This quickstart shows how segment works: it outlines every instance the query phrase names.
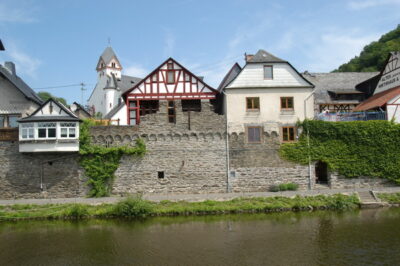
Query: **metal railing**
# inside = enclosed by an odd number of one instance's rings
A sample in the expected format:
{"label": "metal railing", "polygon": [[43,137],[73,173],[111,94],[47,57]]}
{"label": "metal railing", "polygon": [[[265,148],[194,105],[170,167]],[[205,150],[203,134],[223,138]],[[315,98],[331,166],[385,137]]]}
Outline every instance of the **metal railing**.
{"label": "metal railing", "polygon": [[317,120],[334,122],[345,121],[359,121],[380,120],[387,120],[387,116],[386,112],[342,112],[338,113],[323,113],[319,114],[314,118]]}

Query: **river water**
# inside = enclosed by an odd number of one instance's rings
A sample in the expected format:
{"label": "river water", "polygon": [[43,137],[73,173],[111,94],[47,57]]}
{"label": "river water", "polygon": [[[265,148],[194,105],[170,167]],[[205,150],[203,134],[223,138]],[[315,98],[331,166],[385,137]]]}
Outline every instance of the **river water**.
{"label": "river water", "polygon": [[66,221],[29,221],[9,223],[0,223],[0,265],[231,265],[400,265],[400,208],[368,210],[350,212],[324,212],[236,215],[191,217],[172,217],[152,218],[141,221],[133,220],[92,220],[76,222]]}

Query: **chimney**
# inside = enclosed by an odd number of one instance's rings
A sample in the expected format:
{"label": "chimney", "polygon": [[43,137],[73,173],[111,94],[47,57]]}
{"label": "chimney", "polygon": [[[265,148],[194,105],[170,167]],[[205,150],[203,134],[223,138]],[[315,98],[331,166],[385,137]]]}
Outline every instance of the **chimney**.
{"label": "chimney", "polygon": [[252,60],[254,56],[253,54],[249,54],[245,53],[245,61],[248,62]]}
{"label": "chimney", "polygon": [[16,76],[16,71],[15,64],[13,62],[7,61],[9,62],[5,62],[4,67],[14,76]]}

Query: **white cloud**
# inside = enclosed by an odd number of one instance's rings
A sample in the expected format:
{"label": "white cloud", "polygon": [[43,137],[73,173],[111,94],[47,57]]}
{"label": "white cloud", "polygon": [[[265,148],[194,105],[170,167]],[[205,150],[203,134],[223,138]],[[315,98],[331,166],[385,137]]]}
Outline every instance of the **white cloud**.
{"label": "white cloud", "polygon": [[175,46],[175,37],[171,31],[171,30],[166,28],[165,31],[165,36],[164,43],[165,41],[164,52],[164,57],[172,57],[174,48]]}
{"label": "white cloud", "polygon": [[18,75],[23,74],[25,74],[33,78],[37,78],[37,71],[40,65],[41,65],[41,61],[40,60],[29,55],[17,46],[14,41],[8,40],[6,47],[6,51],[2,55],[1,59],[4,61],[8,60],[14,62],[16,66],[16,70]]}
{"label": "white cloud", "polygon": [[400,4],[400,0],[359,0],[357,1],[352,1],[348,3],[348,6],[350,9],[357,10],[374,7],[385,5],[398,5]]}
{"label": "white cloud", "polygon": [[313,39],[307,50],[308,60],[307,68],[312,71],[316,71],[320,72],[325,71],[331,71],[342,64],[347,62],[362,51],[363,47],[373,41],[379,38],[380,34],[374,33],[364,34],[366,33],[359,33],[357,34],[348,29],[346,34],[342,32],[325,32]]}
{"label": "white cloud", "polygon": [[35,8],[31,6],[26,3],[21,4],[20,2],[17,6],[7,5],[3,2],[4,3],[0,3],[0,23],[29,23],[37,21],[34,17],[33,13],[35,12]]}
{"label": "white cloud", "polygon": [[145,68],[137,64],[134,64],[124,69],[124,74],[131,76],[142,78],[143,78],[149,74],[149,71]]}

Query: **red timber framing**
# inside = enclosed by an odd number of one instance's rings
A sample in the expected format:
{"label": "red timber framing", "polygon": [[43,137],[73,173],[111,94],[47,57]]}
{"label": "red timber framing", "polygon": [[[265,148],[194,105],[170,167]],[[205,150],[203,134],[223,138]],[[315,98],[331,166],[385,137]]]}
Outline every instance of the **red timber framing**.
{"label": "red timber framing", "polygon": [[201,79],[192,73],[172,58],[169,58],[148,75],[140,82],[123,94],[127,108],[128,125],[134,123],[139,124],[140,122],[140,102],[150,100],[163,100],[167,101],[184,100],[215,99],[218,91],[209,86]]}

